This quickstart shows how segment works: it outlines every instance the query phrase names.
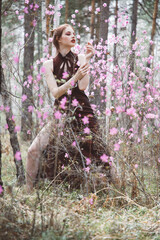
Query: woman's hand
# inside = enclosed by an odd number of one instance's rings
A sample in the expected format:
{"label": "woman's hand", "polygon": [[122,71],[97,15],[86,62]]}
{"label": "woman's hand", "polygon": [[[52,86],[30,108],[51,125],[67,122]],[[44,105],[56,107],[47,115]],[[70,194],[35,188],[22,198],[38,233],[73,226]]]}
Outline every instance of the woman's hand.
{"label": "woman's hand", "polygon": [[86,57],[86,61],[89,62],[91,57],[95,54],[95,50],[93,46],[89,41],[86,45],[86,54],[85,52]]}
{"label": "woman's hand", "polygon": [[81,65],[75,75],[75,76],[77,80],[81,80],[89,71],[89,65],[90,64],[86,63],[82,65]]}

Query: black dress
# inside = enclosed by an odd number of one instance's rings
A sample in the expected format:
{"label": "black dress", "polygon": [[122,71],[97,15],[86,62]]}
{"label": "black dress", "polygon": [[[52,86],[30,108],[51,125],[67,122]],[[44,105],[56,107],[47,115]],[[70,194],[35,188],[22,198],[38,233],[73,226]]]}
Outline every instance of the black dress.
{"label": "black dress", "polygon": [[[46,177],[52,180],[56,178],[56,180],[60,181],[66,177],[67,173],[72,170],[76,175],[81,172],[89,172],[93,170],[95,166],[102,166],[103,170],[109,175],[110,166],[109,161],[103,159],[109,159],[110,155],[109,151],[106,145],[103,141],[100,133],[97,119],[89,102],[89,100],[84,91],[80,90],[77,83],[65,94],[55,100],[55,104],[54,115],[59,114],[58,119],[55,119],[55,123],[53,133],[50,138],[50,142],[44,152],[45,157],[43,163],[43,167]],[[58,86],[62,85],[66,81],[67,81],[75,74],[78,69],[78,55],[71,51],[64,57],[59,53],[53,60],[53,72]],[[73,174],[71,181],[74,181]]]}

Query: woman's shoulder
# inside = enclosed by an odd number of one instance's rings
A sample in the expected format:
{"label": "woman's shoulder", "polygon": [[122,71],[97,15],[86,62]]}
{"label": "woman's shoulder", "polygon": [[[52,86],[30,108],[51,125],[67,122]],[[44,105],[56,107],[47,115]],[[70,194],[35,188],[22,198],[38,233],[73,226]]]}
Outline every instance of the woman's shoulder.
{"label": "woman's shoulder", "polygon": [[48,59],[50,60],[46,60],[43,64],[43,66],[47,69],[51,69],[53,72],[53,59]]}

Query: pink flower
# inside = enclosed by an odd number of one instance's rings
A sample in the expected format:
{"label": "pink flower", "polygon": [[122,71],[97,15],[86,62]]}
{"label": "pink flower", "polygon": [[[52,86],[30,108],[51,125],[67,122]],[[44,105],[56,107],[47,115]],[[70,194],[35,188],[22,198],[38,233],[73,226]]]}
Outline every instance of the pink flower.
{"label": "pink flower", "polygon": [[90,198],[89,201],[90,204],[93,205],[93,198]]}
{"label": "pink flower", "polygon": [[40,69],[41,74],[42,73],[45,73],[46,69],[43,65]]}
{"label": "pink flower", "polygon": [[4,110],[4,106],[2,104],[0,107],[1,112],[2,111]]}
{"label": "pink flower", "polygon": [[42,97],[40,97],[39,102],[40,106],[41,105],[43,104],[43,100]]}
{"label": "pink flower", "polygon": [[62,115],[60,112],[61,111],[56,111],[54,114],[55,118],[57,119],[61,119]]}
{"label": "pink flower", "polygon": [[24,10],[25,13],[28,14],[28,7],[25,7]]}
{"label": "pink flower", "polygon": [[72,106],[76,107],[78,104],[78,103],[77,99],[73,99],[75,100],[72,100]]}
{"label": "pink flower", "polygon": [[21,152],[17,151],[15,155],[16,160],[20,161],[21,159]]}
{"label": "pink flower", "polygon": [[23,15],[19,15],[18,18],[20,20],[24,18],[24,16]]}
{"label": "pink flower", "polygon": [[71,95],[72,92],[71,89],[68,89],[67,92],[68,95]]}
{"label": "pink flower", "polygon": [[14,132],[19,132],[21,128],[19,127],[21,126],[15,126]]}
{"label": "pink flower", "polygon": [[48,42],[52,42],[53,40],[53,38],[48,38]]}
{"label": "pink flower", "polygon": [[160,163],[160,158],[158,158],[158,162]]}
{"label": "pink flower", "polygon": [[84,124],[88,124],[89,122],[87,115],[86,117],[85,115],[82,119],[82,120]]}
{"label": "pink flower", "polygon": [[44,112],[43,116],[43,120],[45,120],[48,116],[48,112]]}
{"label": "pink flower", "polygon": [[40,6],[36,3],[34,6],[35,9],[38,9],[39,7]]}
{"label": "pink flower", "polygon": [[106,111],[106,115],[109,116],[111,115],[111,110],[107,108]]}
{"label": "pink flower", "polygon": [[136,109],[132,107],[128,109],[127,110],[127,115],[137,116],[136,115]]}
{"label": "pink flower", "polygon": [[86,171],[88,174],[90,169],[91,168],[87,167],[83,169],[85,170],[83,171]]}
{"label": "pink flower", "polygon": [[22,102],[23,102],[27,99],[27,95],[22,95]]}
{"label": "pink flower", "polygon": [[19,58],[17,54],[16,57],[13,58],[14,62],[18,64],[19,62]]}
{"label": "pink flower", "polygon": [[28,112],[33,112],[34,107],[32,106],[28,106]]}
{"label": "pink flower", "polygon": [[1,185],[0,186],[0,195],[3,191],[3,189]]}
{"label": "pink flower", "polygon": [[100,8],[99,7],[95,9],[97,10],[95,11],[100,12]]}
{"label": "pink flower", "polygon": [[67,98],[65,96],[60,102],[60,106],[63,110],[64,109],[67,107],[65,105],[67,101]]}
{"label": "pink flower", "polygon": [[31,84],[33,79],[34,78],[30,75],[28,75],[27,79],[28,77],[28,83]]}
{"label": "pink flower", "polygon": [[65,153],[65,158],[68,158],[69,157],[68,153]]}
{"label": "pink flower", "polygon": [[5,124],[5,129],[8,129],[8,124]]}
{"label": "pink flower", "polygon": [[99,158],[103,161],[101,162],[108,162],[108,158],[110,158],[105,154],[104,154]]}
{"label": "pink flower", "polygon": [[10,107],[8,106],[6,107],[5,108],[6,112],[9,112],[10,111]]}
{"label": "pink flower", "polygon": [[104,2],[103,7],[106,7],[108,5],[105,3]]}
{"label": "pink flower", "polygon": [[116,108],[116,112],[117,114],[123,112],[123,108],[121,106],[117,106]]}
{"label": "pink flower", "polygon": [[41,112],[37,111],[37,117],[40,118],[41,118],[42,114]]}
{"label": "pink flower", "polygon": [[135,164],[134,167],[137,168],[138,168],[138,164]]}
{"label": "pink flower", "polygon": [[146,114],[146,118],[151,119],[158,118],[158,116],[154,114],[150,113],[148,114]]}
{"label": "pink flower", "polygon": [[71,17],[74,18],[77,16],[74,14],[72,14]]}
{"label": "pink flower", "polygon": [[110,135],[116,135],[118,132],[117,128],[114,128],[110,129]]}
{"label": "pink flower", "polygon": [[72,144],[73,147],[76,147],[76,142],[75,140]]}
{"label": "pink flower", "polygon": [[115,144],[114,145],[114,151],[119,151],[120,147],[121,146],[117,143]]}
{"label": "pink flower", "polygon": [[84,133],[89,134],[90,133],[90,129],[87,127],[85,128],[84,129]]}
{"label": "pink flower", "polygon": [[86,165],[90,165],[91,163],[91,162],[90,158],[86,158]]}

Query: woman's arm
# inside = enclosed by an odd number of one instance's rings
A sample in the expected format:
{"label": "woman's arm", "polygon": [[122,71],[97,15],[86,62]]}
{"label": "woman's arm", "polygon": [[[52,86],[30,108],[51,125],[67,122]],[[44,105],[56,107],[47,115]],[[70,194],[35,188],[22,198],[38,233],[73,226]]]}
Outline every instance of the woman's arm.
{"label": "woman's arm", "polygon": [[[85,54],[80,54],[79,53],[78,58],[81,66],[82,65],[86,63],[90,63],[89,62],[91,58],[95,53],[95,50],[93,46],[89,41],[86,45],[86,50]],[[87,87],[89,83],[89,73],[87,74],[79,81],[78,80],[78,85],[80,90],[85,90]]]}
{"label": "woman's arm", "polygon": [[[80,90],[84,90],[88,87],[89,81],[89,73],[87,73],[82,79],[78,81],[78,86]],[[80,66],[87,63],[86,58],[87,57],[83,54],[79,54],[78,57],[79,63],[80,61]]]}
{"label": "woman's arm", "polygon": [[45,68],[45,73],[46,81],[50,90],[52,94],[55,98],[59,98],[61,96],[65,93],[67,92],[67,90],[71,88],[77,81],[82,79],[87,73],[89,69],[89,64],[87,63],[80,66],[80,67],[74,76],[65,83],[59,87],[57,85],[56,80],[53,74],[53,60],[47,60],[43,65]]}

